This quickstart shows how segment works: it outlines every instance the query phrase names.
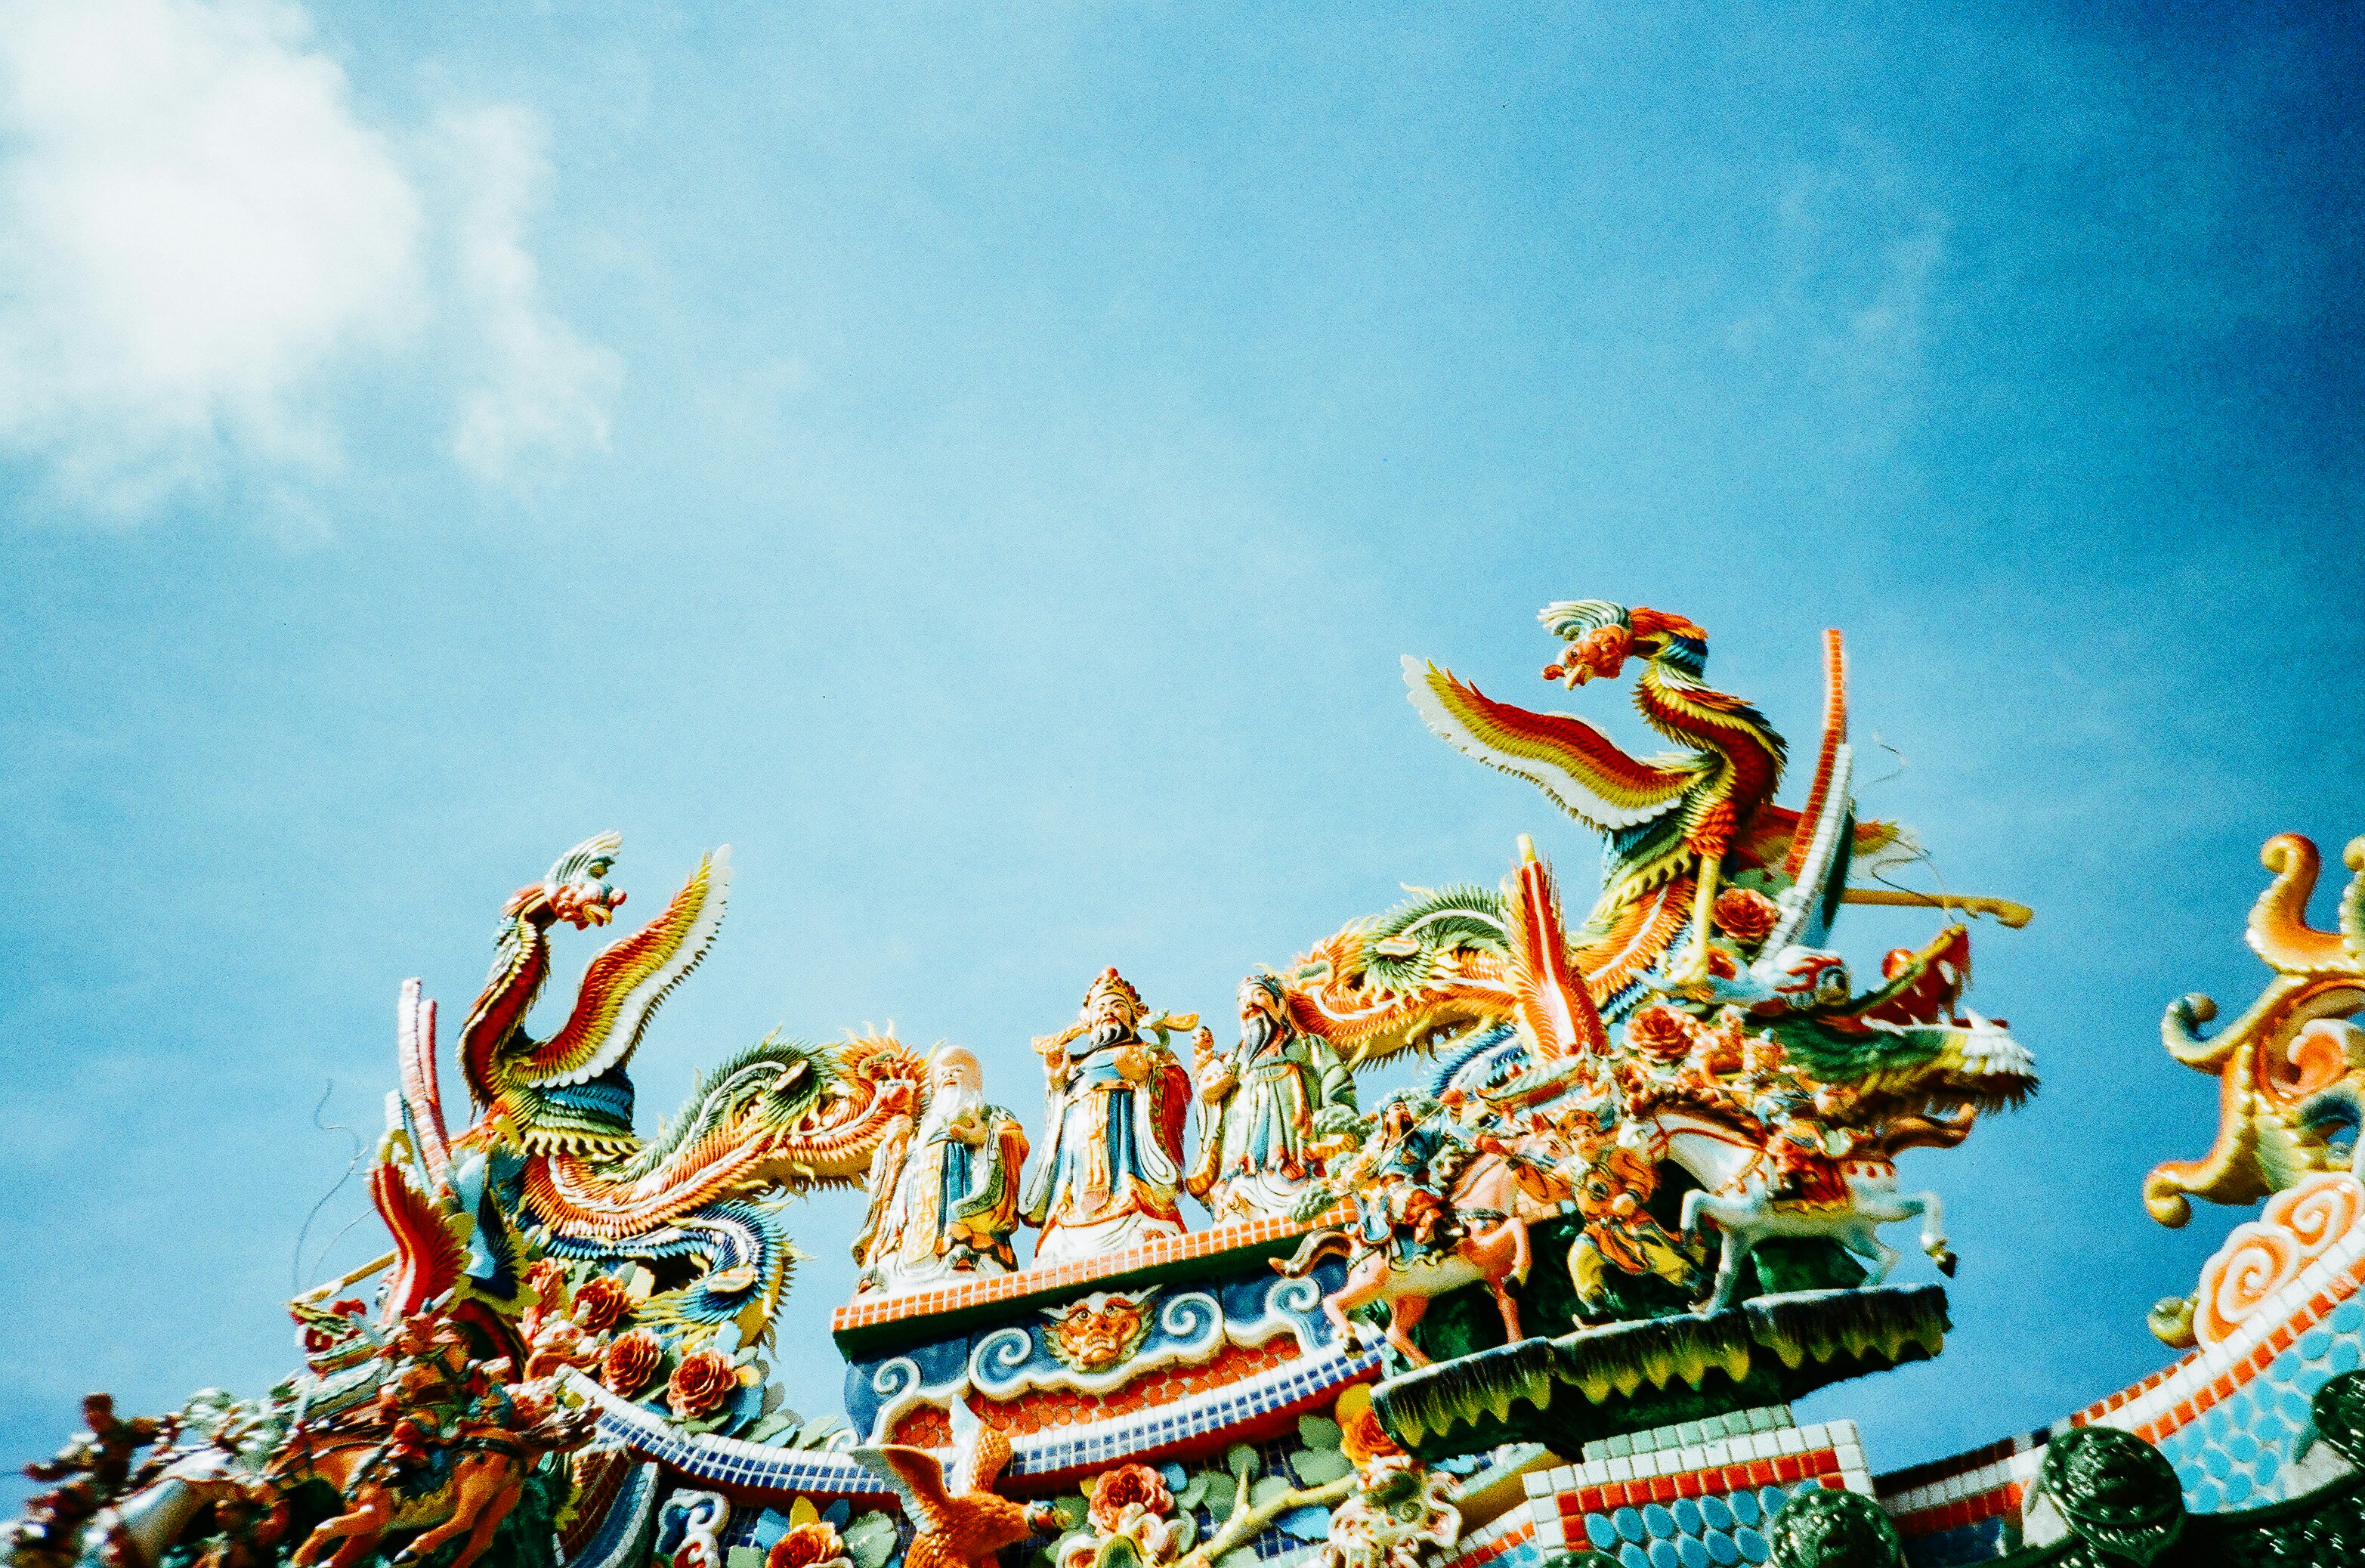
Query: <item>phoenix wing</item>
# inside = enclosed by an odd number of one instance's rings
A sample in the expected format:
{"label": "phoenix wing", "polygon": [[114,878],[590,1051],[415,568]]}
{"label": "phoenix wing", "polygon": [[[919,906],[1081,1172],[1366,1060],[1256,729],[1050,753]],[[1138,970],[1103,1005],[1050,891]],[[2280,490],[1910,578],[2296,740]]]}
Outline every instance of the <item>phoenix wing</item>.
{"label": "phoenix wing", "polygon": [[1572,963],[1564,935],[1557,887],[1549,867],[1536,857],[1531,842],[1521,836],[1521,863],[1514,873],[1506,924],[1511,952],[1510,974],[1517,1014],[1533,1039],[1541,1059],[1607,1053],[1608,1038],[1584,977]]}
{"label": "phoenix wing", "polygon": [[705,857],[659,917],[640,931],[608,946],[589,964],[569,1020],[558,1033],[536,1047],[521,1066],[521,1076],[544,1084],[577,1084],[593,1080],[630,1057],[652,1016],[667,993],[694,969],[712,944],[724,913],[730,871],[728,846]]}
{"label": "phoenix wing", "polygon": [[978,1417],[963,1400],[956,1398],[948,1410],[954,1432],[956,1452],[952,1484],[959,1494],[991,1493],[994,1482],[1012,1457],[1013,1448],[1006,1432]]}
{"label": "phoenix wing", "polygon": [[381,1320],[391,1326],[451,1291],[462,1279],[467,1263],[466,1221],[419,1190],[406,1173],[392,1148],[382,1145],[379,1161],[370,1171],[369,1184],[372,1202],[396,1245],[397,1261],[389,1278]]}
{"label": "phoenix wing", "polygon": [[1535,784],[1571,815],[1603,834],[1649,823],[1676,809],[1701,775],[1702,766],[1688,757],[1672,756],[1647,762],[1629,756],[1594,725],[1568,714],[1533,712],[1493,700],[1447,670],[1407,655],[1402,660],[1410,700],[1430,730],[1475,760]]}
{"label": "phoenix wing", "polygon": [[850,1449],[849,1456],[895,1489],[914,1526],[922,1531],[943,1529],[949,1516],[951,1501],[941,1460],[934,1452],[908,1445],[891,1444]]}

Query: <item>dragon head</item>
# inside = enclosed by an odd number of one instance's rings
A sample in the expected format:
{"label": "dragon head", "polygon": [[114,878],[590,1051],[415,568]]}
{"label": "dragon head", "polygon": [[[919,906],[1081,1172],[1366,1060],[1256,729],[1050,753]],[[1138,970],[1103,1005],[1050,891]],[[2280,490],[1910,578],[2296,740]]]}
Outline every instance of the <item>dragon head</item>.
{"label": "dragon head", "polygon": [[1653,660],[1670,657],[1696,672],[1705,662],[1707,633],[1686,618],[1640,606],[1631,610],[1608,601],[1557,601],[1540,612],[1541,624],[1569,645],[1541,674],[1571,689],[1596,678],[1615,679],[1629,656]]}
{"label": "dragon head", "polygon": [[622,844],[621,834],[608,831],[574,846],[555,864],[542,883],[522,888],[509,900],[503,913],[512,917],[522,915],[540,924],[561,919],[578,930],[608,924],[627,895],[605,880]]}

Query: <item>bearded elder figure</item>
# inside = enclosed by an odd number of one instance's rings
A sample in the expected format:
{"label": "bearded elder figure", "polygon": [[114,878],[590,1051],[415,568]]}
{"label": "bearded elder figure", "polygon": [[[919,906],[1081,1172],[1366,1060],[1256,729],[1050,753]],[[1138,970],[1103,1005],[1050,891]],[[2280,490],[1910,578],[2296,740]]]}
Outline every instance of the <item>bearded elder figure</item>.
{"label": "bearded elder figure", "polygon": [[870,1207],[852,1250],[862,1270],[857,1292],[898,1292],[963,1275],[1013,1271],[1016,1265],[1010,1239],[1016,1227],[1018,1179],[1029,1148],[1025,1134],[1011,1111],[985,1103],[981,1065],[969,1050],[947,1046],[936,1050],[929,1065],[925,1100],[916,1121],[907,1115],[891,1131],[875,1154],[869,1179]]}
{"label": "bearded elder figure", "polygon": [[1075,1025],[1035,1042],[1046,1072],[1048,1147],[1027,1183],[1020,1213],[1026,1223],[1041,1229],[1034,1260],[1048,1263],[1126,1250],[1185,1230],[1177,1204],[1190,1089],[1188,1075],[1162,1040],[1164,1027],[1193,1027],[1196,1018],[1149,1017],[1134,988],[1111,968],[1093,984]]}
{"label": "bearded elder figure", "polygon": [[1281,982],[1271,975],[1251,975],[1239,987],[1240,1040],[1228,1053],[1217,1054],[1211,1036],[1202,1029],[1194,1041],[1194,1067],[1202,1109],[1203,1136],[1198,1159],[1184,1188],[1206,1205],[1215,1222],[1287,1216],[1311,1180],[1321,1174],[1322,1161],[1311,1149],[1316,1118],[1329,1105],[1356,1109],[1352,1075],[1328,1042],[1297,1030],[1289,1015]]}

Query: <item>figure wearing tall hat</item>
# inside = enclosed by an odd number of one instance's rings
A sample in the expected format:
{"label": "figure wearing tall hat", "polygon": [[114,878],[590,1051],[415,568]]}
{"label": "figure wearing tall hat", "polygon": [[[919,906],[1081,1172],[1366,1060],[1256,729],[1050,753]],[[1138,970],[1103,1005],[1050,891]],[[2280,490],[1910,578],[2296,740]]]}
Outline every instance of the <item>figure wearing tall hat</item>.
{"label": "figure wearing tall hat", "polygon": [[1046,1146],[1023,1193],[1020,1217],[1041,1231],[1035,1260],[1048,1262],[1123,1251],[1185,1230],[1177,1204],[1183,1166],[1182,1137],[1191,1095],[1189,1076],[1164,1041],[1166,1030],[1194,1026],[1196,1019],[1148,1014],[1136,990],[1111,967],[1093,984],[1074,1025],[1034,1043],[1046,1066]]}

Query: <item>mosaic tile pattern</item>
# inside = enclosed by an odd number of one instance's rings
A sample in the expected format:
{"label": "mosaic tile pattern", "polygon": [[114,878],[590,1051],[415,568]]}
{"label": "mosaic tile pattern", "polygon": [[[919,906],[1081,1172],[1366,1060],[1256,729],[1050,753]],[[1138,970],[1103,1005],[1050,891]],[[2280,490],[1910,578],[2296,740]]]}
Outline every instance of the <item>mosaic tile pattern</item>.
{"label": "mosaic tile pattern", "polygon": [[2309,1426],[2308,1401],[2329,1377],[2365,1363],[2365,1225],[2359,1225],[2218,1344],[2194,1352],[2043,1430],[1879,1478],[1875,1489],[1903,1536],[1913,1568],[1945,1568],[1989,1560],[2018,1548],[2025,1504],[2050,1437],[2074,1426],[2099,1424],[2127,1430],[2157,1445],[2180,1475],[2188,1508],[2200,1514],[2258,1506],[2287,1498],[2297,1481],[2290,1474]]}
{"label": "mosaic tile pattern", "polygon": [[1707,1495],[1698,1499],[1677,1498],[1673,1504],[1622,1507],[1610,1514],[1586,1516],[1581,1543],[1613,1557],[1625,1568],[1725,1568],[1735,1563],[1765,1563],[1771,1556],[1763,1530],[1765,1521],[1790,1495],[1822,1483],[1806,1482],[1786,1486],[1772,1485],[1724,1495]]}
{"label": "mosaic tile pattern", "polygon": [[965,1312],[989,1306],[1016,1307],[1127,1275],[1176,1263],[1205,1260],[1234,1249],[1292,1239],[1343,1216],[1343,1210],[1306,1223],[1279,1217],[1242,1222],[1162,1238],[1139,1249],[887,1295],[862,1296],[835,1310],[832,1317],[832,1335],[950,1312]]}
{"label": "mosaic tile pattern", "polygon": [[2159,1445],[2184,1484],[2188,1506],[2198,1513],[2259,1506],[2290,1496],[2287,1476],[2300,1435],[2309,1429],[2311,1397],[2332,1375],[2357,1369],[2365,1351],[2365,1304],[2353,1297],[2338,1305],[2321,1323],[2299,1335],[2253,1379],[2212,1406],[2199,1418],[2163,1438]]}
{"label": "mosaic tile pattern", "polygon": [[1669,1448],[1699,1447],[1710,1441],[1793,1428],[1796,1423],[1788,1406],[1772,1406],[1734,1411],[1701,1421],[1682,1423],[1642,1432],[1623,1434],[1585,1445],[1581,1456],[1586,1462],[1652,1452]]}
{"label": "mosaic tile pattern", "polygon": [[1965,1454],[1883,1476],[1876,1484],[1879,1500],[1898,1526],[1911,1568],[1954,1568],[1954,1564],[1983,1562],[2020,1546],[2022,1515],[2053,1428],[2040,1428]]}
{"label": "mosaic tile pattern", "polygon": [[1769,1561],[1764,1521],[1791,1495],[1814,1486],[1871,1491],[1856,1428],[1846,1421],[1796,1428],[1772,1412],[1742,1414],[1741,1430],[1709,1435],[1696,1422],[1633,1435],[1630,1453],[1600,1457],[1526,1475],[1527,1502],[1468,1537],[1447,1568],[1539,1568],[1543,1559],[1564,1549],[1592,1549],[1608,1554],[1626,1568],[1721,1568]]}
{"label": "mosaic tile pattern", "polygon": [[[2130,1397],[2115,1396],[2070,1418],[2073,1424],[2097,1423],[2119,1427],[2162,1447],[2186,1484],[2188,1506],[2200,1513],[2282,1497],[2281,1471],[2292,1461],[2293,1440],[2304,1421],[2304,1400],[2331,1372],[2358,1366],[2365,1321],[2355,1298],[2365,1277],[2365,1224],[2353,1228],[2223,1342],[2185,1359],[2168,1376]],[[2292,1394],[2303,1389],[2299,1421],[2288,1419]],[[2250,1482],[2237,1504],[2235,1493],[2242,1479]],[[2178,1440],[2198,1426],[2201,1437]],[[2261,1464],[2259,1454],[2272,1454],[2270,1464]]]}
{"label": "mosaic tile pattern", "polygon": [[656,1508],[661,1490],[659,1466],[649,1462],[632,1466],[602,1515],[598,1528],[580,1547],[565,1557],[566,1568],[622,1568],[644,1561],[654,1534]]}
{"label": "mosaic tile pattern", "polygon": [[[1317,1354],[1291,1359],[1266,1372],[1162,1406],[1017,1439],[1006,1473],[1014,1477],[1055,1478],[1147,1456],[1235,1429],[1326,1407],[1347,1384],[1376,1378],[1382,1362],[1379,1351],[1351,1351],[1333,1347]],[[738,1495],[889,1497],[885,1484],[844,1454],[773,1449],[713,1436],[685,1437],[651,1412],[617,1397],[598,1383],[571,1372],[566,1373],[574,1390],[600,1408],[599,1434],[682,1475]]]}
{"label": "mosaic tile pattern", "polygon": [[1531,1474],[1525,1479],[1530,1497],[1556,1496],[1571,1518],[1613,1514],[1620,1509],[1732,1493],[1818,1481],[1870,1494],[1872,1487],[1855,1424],[1844,1421],[1725,1437],[1703,1442],[1656,1446],[1630,1457],[1610,1457]]}

